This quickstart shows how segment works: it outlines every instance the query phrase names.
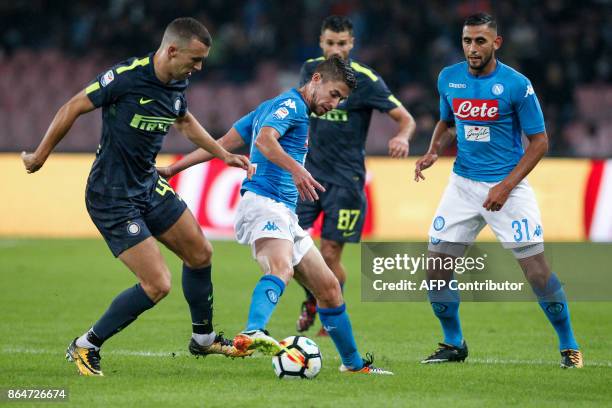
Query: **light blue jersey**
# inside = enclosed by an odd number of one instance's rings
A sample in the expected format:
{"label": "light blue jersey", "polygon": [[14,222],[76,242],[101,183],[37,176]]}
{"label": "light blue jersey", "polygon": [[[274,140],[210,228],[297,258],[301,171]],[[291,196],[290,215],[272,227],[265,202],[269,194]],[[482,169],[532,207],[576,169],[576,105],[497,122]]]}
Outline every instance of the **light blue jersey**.
{"label": "light blue jersey", "polygon": [[242,184],[241,192],[250,191],[282,203],[295,212],[298,196],[298,192],[290,173],[268,160],[256,147],[254,141],[263,127],[271,127],[277,130],[281,136],[278,141],[285,152],[298,162],[303,165],[308,148],[308,131],[310,111],[306,103],[299,92],[294,88],[282,94],[259,105],[256,109],[237,121],[233,126],[244,140],[245,144],[250,146],[250,160],[257,169],[251,180],[245,178]]}
{"label": "light blue jersey", "polygon": [[453,171],[460,176],[477,181],[494,182],[503,180],[516,166],[524,154],[521,137],[521,130],[528,136],[545,131],[544,119],[540,105],[529,80],[522,74],[497,60],[496,69],[490,74],[478,77],[469,73],[466,61],[444,68],[438,77],[438,91],[440,95],[440,121],[455,122],[457,133],[458,152]]}

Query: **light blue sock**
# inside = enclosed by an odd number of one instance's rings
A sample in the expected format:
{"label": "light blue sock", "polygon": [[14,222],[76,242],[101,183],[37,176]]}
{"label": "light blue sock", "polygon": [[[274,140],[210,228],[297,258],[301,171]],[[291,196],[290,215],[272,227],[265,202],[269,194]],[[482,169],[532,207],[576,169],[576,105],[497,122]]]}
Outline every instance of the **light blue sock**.
{"label": "light blue sock", "polygon": [[332,339],[341,357],[343,365],[352,370],[358,370],[362,368],[364,364],[360,354],[358,353],[349,317],[346,311],[346,305],[342,304],[341,306],[333,308],[317,308],[323,326],[327,331]]}
{"label": "light blue sock", "polygon": [[252,296],[246,329],[247,331],[261,329],[265,328],[284,290],[285,286],[284,282],[279,278],[273,275],[265,275],[260,280],[255,287]]}
{"label": "light blue sock", "polygon": [[463,342],[463,338],[458,311],[459,308],[460,298],[458,290],[453,290],[446,288],[442,290],[429,290],[428,295],[433,311],[440,321],[444,334],[444,343],[457,347],[461,347]]}
{"label": "light blue sock", "polygon": [[539,304],[545,314],[557,333],[559,340],[559,350],[572,349],[580,349],[575,339],[571,324],[569,310],[565,293],[561,283],[556,275],[552,273],[545,287],[541,289],[533,287],[533,291],[537,295]]}

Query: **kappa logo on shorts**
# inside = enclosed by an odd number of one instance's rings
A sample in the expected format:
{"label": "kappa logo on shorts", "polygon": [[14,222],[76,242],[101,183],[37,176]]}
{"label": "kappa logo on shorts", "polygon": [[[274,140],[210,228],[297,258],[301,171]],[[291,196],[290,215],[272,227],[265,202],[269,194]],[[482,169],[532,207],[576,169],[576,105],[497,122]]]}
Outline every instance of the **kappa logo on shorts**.
{"label": "kappa logo on shorts", "polygon": [[440,231],[444,228],[445,224],[445,220],[444,217],[440,216],[437,216],[434,221],[433,226],[436,231]]}
{"label": "kappa logo on shorts", "polygon": [[262,231],[280,231],[280,228],[274,223],[276,222],[268,221],[266,225],[263,227]]}
{"label": "kappa logo on shorts", "polygon": [[278,296],[274,290],[270,289],[269,288],[266,292],[266,294],[268,298],[271,303],[276,304],[278,301]]}
{"label": "kappa logo on shorts", "polygon": [[137,235],[139,234],[141,229],[139,224],[135,222],[128,222],[127,230],[130,235]]}
{"label": "kappa logo on shorts", "polygon": [[536,229],[534,233],[535,236],[539,237],[543,235],[543,233],[541,225],[537,225]]}

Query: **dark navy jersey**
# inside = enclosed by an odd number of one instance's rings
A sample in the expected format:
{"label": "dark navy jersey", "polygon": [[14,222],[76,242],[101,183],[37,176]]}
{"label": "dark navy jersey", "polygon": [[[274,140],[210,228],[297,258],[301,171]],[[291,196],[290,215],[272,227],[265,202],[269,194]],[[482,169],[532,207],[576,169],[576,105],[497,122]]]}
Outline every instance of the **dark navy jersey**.
{"label": "dark navy jersey", "polygon": [[[311,113],[309,136],[309,150],[306,160],[306,167],[315,179],[338,185],[349,187],[363,187],[365,180],[365,147],[368,130],[373,110],[376,109],[382,112],[387,112],[402,105],[392,94],[380,76],[370,68],[351,59],[350,63],[356,75],[357,85],[346,101],[342,102],[337,108],[321,116]],[[300,74],[300,87],[311,79],[316,67],[325,57],[307,60],[302,67]]]}
{"label": "dark navy jersey", "polygon": [[176,119],[186,114],[187,108],[184,92],[189,80],[162,83],[156,76],[154,70],[153,53],[143,58],[133,58],[118,64],[101,74],[86,89],[86,94],[96,107],[102,107],[103,126],[101,140],[88,180],[88,189],[104,195],[116,197],[132,197],[151,191],[157,180],[157,173],[155,169],[155,159],[162,146],[163,139]]}

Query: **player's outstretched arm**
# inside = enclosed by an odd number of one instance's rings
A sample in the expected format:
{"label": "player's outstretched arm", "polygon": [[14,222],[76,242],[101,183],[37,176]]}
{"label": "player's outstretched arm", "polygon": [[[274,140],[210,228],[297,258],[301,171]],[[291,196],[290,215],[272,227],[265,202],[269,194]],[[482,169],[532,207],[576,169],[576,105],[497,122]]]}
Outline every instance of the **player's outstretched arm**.
{"label": "player's outstretched arm", "polygon": [[402,106],[398,106],[387,113],[392,119],[398,123],[399,129],[395,136],[389,140],[388,146],[389,150],[389,155],[393,158],[406,158],[409,154],[409,143],[413,139],[416,129],[416,122],[410,113]]}
{"label": "player's outstretched arm", "polygon": [[324,192],[325,188],[315,180],[305,168],[284,151],[278,140],[281,136],[277,130],[271,127],[263,126],[256,138],[254,143],[257,148],[268,160],[291,173],[297,189],[302,200],[314,201],[319,199],[316,190]]}
{"label": "player's outstretched arm", "polygon": [[188,139],[201,148],[209,152],[215,157],[217,157],[224,161],[229,166],[241,168],[247,170],[247,174],[252,174],[253,169],[249,160],[246,156],[233,154],[224,149],[201,125],[191,113],[187,112],[184,116],[177,119],[175,125],[180,132],[185,135]]}
{"label": "player's outstretched arm", "polygon": [[79,116],[96,108],[83,90],[74,96],[59,109],[36,150],[32,153],[22,152],[21,155],[22,160],[28,173],[33,173],[39,170],[43,165],[55,147],[65,136]]}
{"label": "player's outstretched arm", "polygon": [[[197,164],[208,161],[214,158],[213,154],[201,148],[199,148],[181,158],[180,160],[170,166],[157,168],[160,175],[166,178],[169,178],[186,169]],[[245,142],[233,126],[224,136],[217,140],[217,142],[221,147],[230,152],[244,146]]]}
{"label": "player's outstretched arm", "polygon": [[438,121],[434,130],[430,146],[426,154],[417,161],[415,167],[415,181],[426,180],[422,172],[422,171],[432,166],[437,160],[440,154],[442,154],[450,145],[456,135],[449,126],[449,122],[443,121]]}
{"label": "player's outstretched arm", "polygon": [[535,167],[548,151],[548,137],[545,131],[536,134],[528,136],[529,144],[523,156],[517,165],[507,177],[495,186],[489,190],[488,196],[486,200],[483,204],[484,208],[490,211],[499,211],[503,206],[507,200],[511,192]]}

